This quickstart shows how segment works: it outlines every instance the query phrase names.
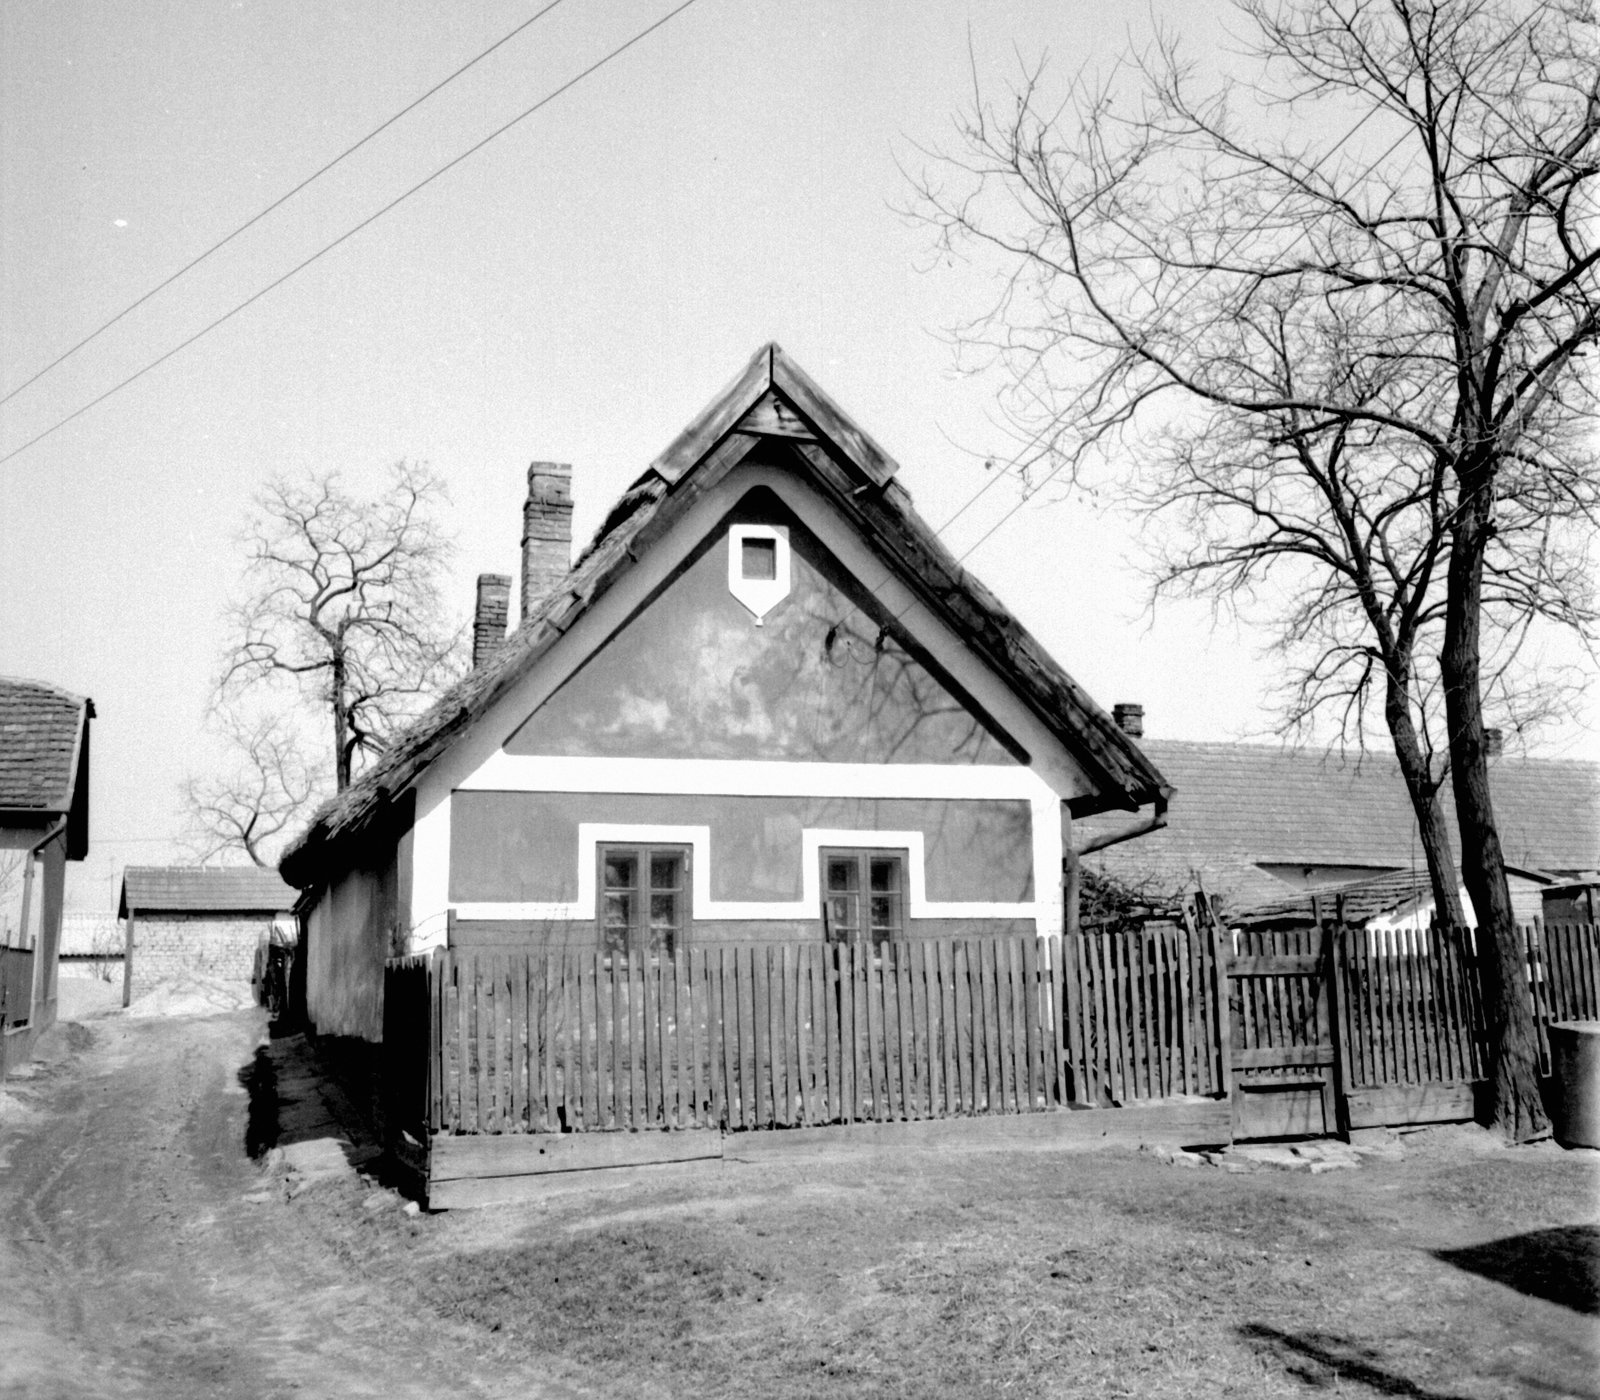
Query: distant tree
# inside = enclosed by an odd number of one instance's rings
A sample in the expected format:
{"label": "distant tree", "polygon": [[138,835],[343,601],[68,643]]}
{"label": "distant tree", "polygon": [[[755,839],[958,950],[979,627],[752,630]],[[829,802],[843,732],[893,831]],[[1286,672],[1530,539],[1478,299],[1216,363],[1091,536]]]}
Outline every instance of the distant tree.
{"label": "distant tree", "polygon": [[283,841],[303,823],[331,786],[324,771],[306,759],[304,742],[291,715],[268,715],[247,719],[229,710],[216,718],[227,748],[224,763],[217,771],[187,779],[182,790],[190,831],[187,844],[194,858],[203,863],[240,852],[257,866],[273,866]]}
{"label": "distant tree", "polygon": [[1012,371],[1017,426],[1072,472],[1125,450],[1124,499],[1173,525],[1155,568],[1158,590],[1205,593],[1224,606],[1262,604],[1293,667],[1289,720],[1305,721],[1331,707],[1359,740],[1369,706],[1379,706],[1411,795],[1440,910],[1460,914],[1440,789],[1452,783],[1465,882],[1484,938],[1493,1120],[1514,1140],[1544,1132],[1534,1030],[1490,791],[1484,700],[1537,623],[1572,627],[1591,642],[1596,618],[1587,550],[1597,512],[1594,379],[1581,358],[1600,340],[1600,43],[1589,4],[1472,0],[1242,0],[1253,77],[1206,91],[1166,37],[1101,87],[1078,86],[1063,104],[1045,102],[1036,71],[1002,112],[980,101],[965,127],[965,149],[921,184],[922,210],[954,245],[998,252],[1005,286],[999,307],[962,334]]}
{"label": "distant tree", "polygon": [[226,652],[217,691],[218,705],[265,709],[264,696],[285,685],[323,716],[331,731],[334,787],[343,791],[359,768],[463,669],[466,628],[454,621],[439,597],[453,547],[437,516],[448,497],[444,483],[424,465],[400,462],[390,470],[390,487],[373,500],[349,494],[337,473],[272,481],[256,500],[256,512],[243,534],[245,598],[229,612],[233,641]]}

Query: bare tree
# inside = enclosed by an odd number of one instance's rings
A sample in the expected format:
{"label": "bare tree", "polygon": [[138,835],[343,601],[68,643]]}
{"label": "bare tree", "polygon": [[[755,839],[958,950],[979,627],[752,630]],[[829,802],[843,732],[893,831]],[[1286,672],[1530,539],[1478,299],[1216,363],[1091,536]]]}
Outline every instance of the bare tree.
{"label": "bare tree", "polygon": [[423,465],[400,462],[391,469],[389,489],[370,502],[349,494],[337,474],[273,481],[257,499],[257,513],[245,531],[247,598],[232,609],[230,620],[236,640],[226,654],[217,694],[223,706],[259,696],[258,687],[286,683],[321,709],[331,725],[336,789],[347,788],[362,758],[372,756],[462,668],[465,627],[454,624],[440,601],[440,587],[452,547],[436,515],[448,498],[444,483]]}
{"label": "bare tree", "polygon": [[1466,0],[1246,0],[1237,9],[1252,32],[1250,78],[1206,90],[1166,37],[1096,88],[1078,84],[1061,106],[1046,106],[1037,70],[1002,112],[979,100],[964,128],[965,149],[920,184],[920,207],[953,245],[997,252],[1006,279],[1000,304],[961,336],[1011,370],[1013,418],[1039,449],[1021,463],[1086,474],[1127,448],[1127,499],[1173,525],[1156,566],[1157,588],[1269,605],[1294,668],[1289,719],[1308,720],[1332,706],[1346,734],[1379,702],[1414,804],[1441,910],[1455,912],[1455,880],[1440,797],[1447,751],[1465,880],[1485,941],[1485,998],[1494,1063],[1492,1118],[1517,1140],[1543,1132],[1532,1022],[1490,795],[1483,710],[1485,683],[1507,675],[1530,628],[1554,622],[1592,638],[1595,614],[1586,553],[1598,506],[1593,458],[1594,384],[1579,359],[1600,335],[1596,191],[1600,145],[1600,39],[1588,4]]}
{"label": "bare tree", "polygon": [[271,714],[247,719],[233,712],[222,712],[219,723],[229,752],[224,768],[203,777],[190,777],[182,787],[191,833],[188,844],[195,859],[202,863],[231,852],[243,852],[256,866],[274,866],[281,841],[298,827],[326,793],[327,780],[305,757],[302,739],[291,717]]}

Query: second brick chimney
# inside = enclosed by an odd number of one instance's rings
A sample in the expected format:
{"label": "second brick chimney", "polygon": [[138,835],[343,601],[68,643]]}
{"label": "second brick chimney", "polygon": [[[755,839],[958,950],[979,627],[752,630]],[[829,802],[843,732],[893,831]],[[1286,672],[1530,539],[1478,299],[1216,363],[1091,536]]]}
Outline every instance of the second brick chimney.
{"label": "second brick chimney", "polygon": [[536,461],[528,468],[528,495],[524,510],[520,623],[525,623],[568,574],[571,566],[572,519],[571,464]]}
{"label": "second brick chimney", "polygon": [[481,668],[504,640],[507,629],[511,583],[510,575],[482,574],[478,576],[474,622],[472,662],[473,669]]}
{"label": "second brick chimney", "polygon": [[1143,722],[1144,710],[1142,704],[1122,702],[1114,705],[1113,714],[1114,722],[1123,733],[1132,738],[1143,738]]}

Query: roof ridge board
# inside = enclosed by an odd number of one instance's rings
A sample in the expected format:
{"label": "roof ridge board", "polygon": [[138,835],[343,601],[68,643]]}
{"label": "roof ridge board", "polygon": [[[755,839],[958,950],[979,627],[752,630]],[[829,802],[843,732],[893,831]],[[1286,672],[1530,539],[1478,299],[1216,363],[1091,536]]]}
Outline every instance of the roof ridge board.
{"label": "roof ridge board", "polygon": [[741,370],[671,441],[633,485],[639,485],[652,473],[672,485],[698,465],[736,425],[772,385],[772,364],[776,347],[769,341],[752,357]]}
{"label": "roof ridge board", "polygon": [[899,465],[824,389],[777,345],[772,343],[770,382],[811,425],[825,441],[830,441],[849,458],[853,465],[877,485],[884,485],[899,472]]}

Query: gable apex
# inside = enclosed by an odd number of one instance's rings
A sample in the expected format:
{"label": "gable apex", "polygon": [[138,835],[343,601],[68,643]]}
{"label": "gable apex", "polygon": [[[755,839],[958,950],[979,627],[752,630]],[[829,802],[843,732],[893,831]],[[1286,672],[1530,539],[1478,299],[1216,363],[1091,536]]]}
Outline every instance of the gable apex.
{"label": "gable apex", "polygon": [[883,486],[899,472],[899,464],[845,413],[830,396],[774,342],[767,342],[650,465],[641,481],[653,474],[672,486],[703,460],[729,433],[736,432],[814,440],[873,484]]}

